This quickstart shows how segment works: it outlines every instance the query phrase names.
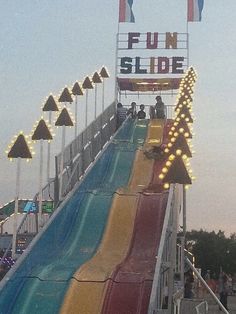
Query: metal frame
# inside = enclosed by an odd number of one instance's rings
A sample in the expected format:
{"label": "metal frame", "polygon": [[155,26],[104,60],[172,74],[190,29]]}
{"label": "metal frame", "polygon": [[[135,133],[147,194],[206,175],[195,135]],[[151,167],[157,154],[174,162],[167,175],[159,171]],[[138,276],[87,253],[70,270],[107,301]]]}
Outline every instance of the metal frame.
{"label": "metal frame", "polygon": [[[176,245],[178,222],[178,214],[180,201],[179,192],[179,185],[175,184],[170,186],[168,201],[165,216],[160,243],[157,254],[157,260],[156,264],[155,271],[149,305],[148,314],[165,313],[172,314],[173,306],[174,284],[174,274],[176,263]],[[168,297],[168,308],[163,310],[163,301],[165,297]]]}

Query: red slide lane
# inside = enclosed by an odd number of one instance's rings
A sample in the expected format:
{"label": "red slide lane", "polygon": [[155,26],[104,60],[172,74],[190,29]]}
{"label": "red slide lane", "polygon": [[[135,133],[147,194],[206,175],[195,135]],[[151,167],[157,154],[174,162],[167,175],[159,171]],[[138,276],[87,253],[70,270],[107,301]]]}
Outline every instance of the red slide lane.
{"label": "red slide lane", "polygon": [[129,252],[125,260],[118,266],[109,283],[103,306],[102,313],[111,314],[128,314],[147,313],[152,284],[156,261],[156,256],[161,236],[168,196],[168,192],[156,194],[143,194],[140,199],[135,224],[133,236]]}

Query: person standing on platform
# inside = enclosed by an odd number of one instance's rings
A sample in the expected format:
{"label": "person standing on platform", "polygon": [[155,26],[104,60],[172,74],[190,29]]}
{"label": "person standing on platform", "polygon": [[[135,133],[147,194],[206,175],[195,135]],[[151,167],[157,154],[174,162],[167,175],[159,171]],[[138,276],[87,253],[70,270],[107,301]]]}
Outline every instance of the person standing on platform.
{"label": "person standing on platform", "polygon": [[155,109],[156,113],[156,118],[159,119],[164,119],[166,118],[165,111],[165,106],[162,100],[161,96],[157,96],[156,99]]}
{"label": "person standing on platform", "polygon": [[146,118],[146,114],[144,110],[145,108],[145,107],[142,103],[140,106],[140,109],[137,114],[137,118],[140,119],[145,119]]}
{"label": "person standing on platform", "polygon": [[131,105],[132,106],[128,109],[127,114],[129,117],[130,115],[132,119],[135,119],[136,117],[136,102],[132,102]]}
{"label": "person standing on platform", "polygon": [[125,120],[127,115],[127,109],[123,107],[123,105],[119,102],[117,105],[117,130]]}
{"label": "person standing on platform", "polygon": [[219,276],[219,288],[218,288],[220,296],[220,301],[227,310],[228,310],[227,302],[228,292],[228,280],[227,276],[222,270]]}

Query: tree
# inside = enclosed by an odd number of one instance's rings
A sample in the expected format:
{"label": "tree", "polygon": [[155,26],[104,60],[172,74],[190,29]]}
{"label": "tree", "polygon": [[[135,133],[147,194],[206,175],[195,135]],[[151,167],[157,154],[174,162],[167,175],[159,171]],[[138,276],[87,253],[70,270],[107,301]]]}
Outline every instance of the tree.
{"label": "tree", "polygon": [[202,269],[203,277],[207,271],[207,270],[211,270],[211,275],[218,277],[221,268],[227,273],[233,274],[236,273],[236,234],[232,234],[229,238],[226,237],[223,231],[219,230],[217,233],[214,231],[208,232],[201,229],[200,231],[194,230],[187,232],[186,239],[187,243],[187,247],[191,246],[191,251],[195,257],[195,266]]}

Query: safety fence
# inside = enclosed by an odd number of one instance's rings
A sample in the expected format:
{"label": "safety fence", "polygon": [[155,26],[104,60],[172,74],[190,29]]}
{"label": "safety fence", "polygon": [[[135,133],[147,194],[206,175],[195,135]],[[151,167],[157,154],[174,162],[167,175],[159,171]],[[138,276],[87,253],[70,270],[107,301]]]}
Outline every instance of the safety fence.
{"label": "safety fence", "polygon": [[[75,185],[81,178],[99,153],[110,139],[116,130],[116,105],[114,101],[103,113],[99,116],[74,140],[65,148],[64,152],[55,157],[55,165],[56,171],[54,195],[54,199],[56,204],[68,194],[68,192],[72,190]],[[63,166],[61,169],[61,158],[63,158]]]}
{"label": "safety fence", "polygon": [[[165,109],[165,115],[167,119],[173,119],[175,115],[175,107],[177,107],[173,104],[174,105],[165,105],[164,111]],[[150,109],[151,111],[150,107],[154,107],[151,105],[147,105],[149,104],[145,105],[145,111],[147,120],[148,119],[150,118]],[[124,107],[128,110],[130,107],[131,106],[124,105]],[[138,107],[137,107],[136,108],[137,113],[139,109]]]}

